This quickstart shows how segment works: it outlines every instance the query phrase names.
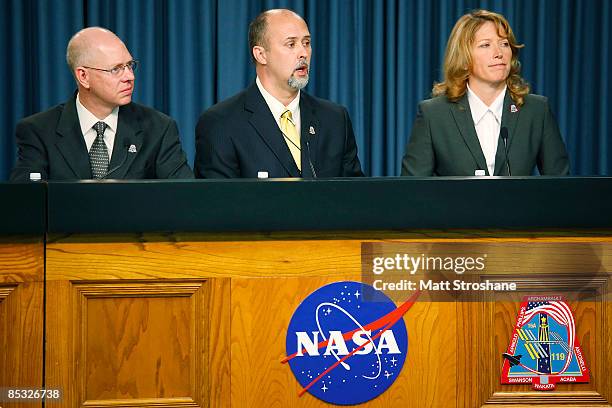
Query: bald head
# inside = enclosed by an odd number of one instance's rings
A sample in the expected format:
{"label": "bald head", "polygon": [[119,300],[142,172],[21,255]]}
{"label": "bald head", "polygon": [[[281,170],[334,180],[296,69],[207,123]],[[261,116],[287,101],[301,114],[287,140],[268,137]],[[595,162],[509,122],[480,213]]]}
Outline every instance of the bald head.
{"label": "bald head", "polygon": [[[249,24],[249,46],[251,51],[256,46],[268,47],[267,33],[268,25],[276,19],[290,16],[299,19],[303,21],[302,17],[293,11],[288,9],[271,9],[261,13]],[[256,61],[252,54],[253,61],[256,62]]]}
{"label": "bald head", "polygon": [[102,59],[109,49],[127,49],[119,37],[109,30],[99,27],[90,27],[77,32],[68,43],[66,57],[68,65],[74,74],[76,67],[98,63],[99,60]]}
{"label": "bald head", "polygon": [[115,107],[125,105],[131,102],[135,79],[134,70],[136,63],[123,42],[113,33],[106,29],[98,27],[91,27],[82,30],[75,34],[68,43],[66,56],[68,64],[76,81],[78,89],[78,97],[81,104],[99,119],[107,117]]}

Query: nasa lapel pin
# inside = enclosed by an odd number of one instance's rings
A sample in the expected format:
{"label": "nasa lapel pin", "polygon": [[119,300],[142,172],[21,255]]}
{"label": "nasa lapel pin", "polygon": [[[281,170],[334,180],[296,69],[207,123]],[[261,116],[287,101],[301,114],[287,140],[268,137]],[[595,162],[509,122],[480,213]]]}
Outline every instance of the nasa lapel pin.
{"label": "nasa lapel pin", "polygon": [[309,134],[311,135],[315,135],[315,130],[313,126],[310,126],[309,129]]}
{"label": "nasa lapel pin", "polygon": [[513,113],[519,112],[518,111],[518,109],[516,105],[514,104],[513,103],[510,107],[510,111]]}
{"label": "nasa lapel pin", "polygon": [[128,152],[131,153],[136,153],[137,151],[136,146],[133,144],[131,144],[128,149]]}

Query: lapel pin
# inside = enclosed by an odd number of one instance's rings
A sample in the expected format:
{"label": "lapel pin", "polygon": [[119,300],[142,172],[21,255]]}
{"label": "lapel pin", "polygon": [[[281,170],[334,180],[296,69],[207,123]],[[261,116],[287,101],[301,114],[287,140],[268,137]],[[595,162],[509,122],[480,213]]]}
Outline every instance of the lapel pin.
{"label": "lapel pin", "polygon": [[131,144],[128,149],[128,152],[131,153],[136,153],[137,151],[136,146],[133,144]]}
{"label": "lapel pin", "polygon": [[315,130],[313,126],[310,126],[309,129],[309,134],[314,135],[315,135]]}
{"label": "lapel pin", "polygon": [[514,104],[513,103],[510,107],[510,111],[513,113],[519,112],[518,111],[518,109],[516,105]]}

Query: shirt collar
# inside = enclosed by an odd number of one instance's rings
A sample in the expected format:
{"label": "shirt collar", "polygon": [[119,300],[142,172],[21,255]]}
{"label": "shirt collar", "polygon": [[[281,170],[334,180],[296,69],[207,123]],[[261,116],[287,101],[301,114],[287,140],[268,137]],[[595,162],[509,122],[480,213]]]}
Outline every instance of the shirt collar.
{"label": "shirt collar", "polygon": [[506,85],[490,106],[487,106],[471,89],[468,83],[467,90],[468,100],[473,120],[477,125],[487,112],[491,111],[500,125],[503,111],[503,104],[507,87]]}
{"label": "shirt collar", "polygon": [[289,109],[294,117],[299,110],[300,93],[299,89],[295,98],[286,107],[266,90],[258,77],[257,76],[256,81],[258,88],[276,120],[278,121],[281,115],[288,109]]}
{"label": "shirt collar", "polygon": [[105,118],[101,120],[99,119],[86,108],[80,101],[79,95],[77,93],[76,102],[76,107],[81,129],[83,136],[99,121],[103,121],[113,132],[117,133],[118,113],[119,107],[115,107],[109,115]]}

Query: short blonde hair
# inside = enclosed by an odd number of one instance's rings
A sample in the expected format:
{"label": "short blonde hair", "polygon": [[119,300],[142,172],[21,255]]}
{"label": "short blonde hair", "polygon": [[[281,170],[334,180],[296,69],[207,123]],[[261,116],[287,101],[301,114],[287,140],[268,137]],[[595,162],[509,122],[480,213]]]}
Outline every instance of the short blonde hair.
{"label": "short blonde hair", "polygon": [[484,10],[475,10],[459,18],[450,35],[446,49],[443,69],[444,77],[442,82],[434,84],[432,91],[433,96],[445,95],[450,101],[456,101],[465,95],[472,64],[471,48],[473,45],[476,33],[481,26],[487,22],[493,22],[497,28],[499,36],[508,39],[512,52],[510,72],[506,82],[511,97],[516,104],[520,106],[524,104],[524,96],[529,93],[529,86],[520,75],[520,62],[518,58],[519,49],[525,46],[518,44],[508,21],[500,14]]}

